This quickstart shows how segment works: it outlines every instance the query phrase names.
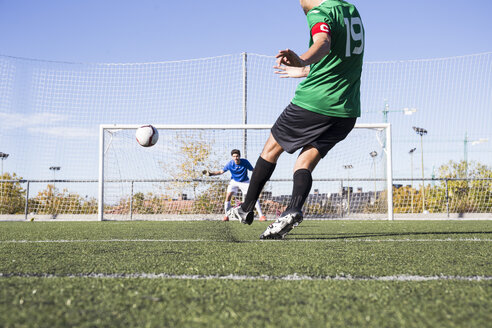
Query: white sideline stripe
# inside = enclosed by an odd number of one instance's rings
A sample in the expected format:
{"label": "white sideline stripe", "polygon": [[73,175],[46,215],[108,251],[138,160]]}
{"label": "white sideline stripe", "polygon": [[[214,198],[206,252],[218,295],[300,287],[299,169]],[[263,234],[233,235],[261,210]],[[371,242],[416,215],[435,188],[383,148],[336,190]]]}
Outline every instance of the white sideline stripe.
{"label": "white sideline stripe", "polygon": [[492,280],[492,276],[449,276],[445,275],[429,276],[407,275],[379,276],[355,276],[347,275],[325,276],[309,276],[296,274],[283,276],[274,276],[262,275],[258,276],[238,275],[229,275],[225,276],[213,275],[177,275],[162,273],[157,274],[153,273],[112,274],[97,273],[56,275],[52,274],[8,274],[0,273],[0,278],[9,278],[13,277],[30,278],[88,278],[111,279],[159,279],[182,280],[219,280],[260,281],[355,281],[373,281],[406,282],[437,281],[469,281],[476,282]]}
{"label": "white sideline stripe", "polygon": [[[443,239],[364,239],[341,238],[337,239],[298,239],[276,240],[251,240],[239,241],[245,243],[268,242],[345,242],[349,243],[354,242],[366,242],[370,243],[393,242],[491,242],[492,239],[468,238],[461,238],[453,239],[449,238]],[[178,243],[182,242],[184,243],[191,242],[229,242],[225,240],[189,239],[111,239],[91,240],[87,239],[77,240],[65,240],[8,240],[0,241],[0,243],[69,243],[94,243],[101,242],[105,243],[118,242],[174,242]]]}

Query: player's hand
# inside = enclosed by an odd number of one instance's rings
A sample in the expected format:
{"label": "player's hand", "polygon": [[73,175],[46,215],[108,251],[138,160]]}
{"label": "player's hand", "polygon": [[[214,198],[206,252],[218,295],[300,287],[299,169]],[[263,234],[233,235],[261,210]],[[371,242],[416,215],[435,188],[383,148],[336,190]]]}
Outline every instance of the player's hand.
{"label": "player's hand", "polygon": [[277,70],[273,73],[280,75],[280,78],[302,78],[307,76],[309,72],[309,67],[297,67],[285,66],[283,65],[279,66],[275,65],[277,66],[272,67]]}
{"label": "player's hand", "polygon": [[293,67],[302,67],[306,66],[305,62],[293,51],[289,49],[284,49],[286,50],[280,50],[276,57],[277,66],[279,66],[283,65]]}
{"label": "player's hand", "polygon": [[210,171],[206,170],[204,170],[203,169],[202,174],[206,176],[210,176],[210,174],[211,176]]}

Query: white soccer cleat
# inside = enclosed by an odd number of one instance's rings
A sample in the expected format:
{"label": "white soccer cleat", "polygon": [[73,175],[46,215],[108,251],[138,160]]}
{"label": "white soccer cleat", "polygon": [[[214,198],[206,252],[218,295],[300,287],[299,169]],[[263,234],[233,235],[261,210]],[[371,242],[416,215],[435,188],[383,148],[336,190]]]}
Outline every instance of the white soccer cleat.
{"label": "white soccer cleat", "polygon": [[236,219],[240,221],[241,223],[251,225],[254,219],[254,212],[244,212],[239,205],[227,211],[227,216],[231,219]]}
{"label": "white soccer cleat", "polygon": [[274,223],[270,224],[264,232],[260,235],[260,239],[283,239],[287,233],[288,233],[296,226],[302,222],[303,216],[302,212],[298,211],[290,211],[288,212],[284,212],[281,217],[278,218]]}

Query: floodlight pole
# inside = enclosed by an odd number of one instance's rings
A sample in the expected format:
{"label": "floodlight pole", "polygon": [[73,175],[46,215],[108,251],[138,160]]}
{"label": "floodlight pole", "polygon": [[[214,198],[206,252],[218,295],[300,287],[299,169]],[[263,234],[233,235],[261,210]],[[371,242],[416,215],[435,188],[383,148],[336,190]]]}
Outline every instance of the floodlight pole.
{"label": "floodlight pole", "polygon": [[59,166],[51,166],[49,169],[53,171],[53,191],[52,195],[53,207],[53,211],[52,215],[54,216],[56,213],[55,205],[56,195],[56,187],[55,183],[56,179],[56,171],[58,171],[62,168]]}
{"label": "floodlight pole", "polygon": [[425,190],[424,171],[424,159],[423,152],[424,154],[423,147],[423,136],[427,134],[427,130],[423,128],[416,127],[414,126],[413,128],[416,133],[421,137],[421,155],[422,175],[422,212],[425,213]]}
{"label": "floodlight pole", "polygon": [[3,168],[3,164],[4,160],[6,160],[9,156],[10,155],[2,152],[0,152],[1,166],[1,176],[3,180],[3,175],[4,171]]}
{"label": "floodlight pole", "polygon": [[467,156],[468,152],[467,145],[468,143],[467,132],[465,132],[464,143],[464,155],[465,173],[465,178],[468,178],[468,161]]}
{"label": "floodlight pole", "polygon": [[412,148],[409,152],[411,159],[411,213],[413,213],[414,198],[413,180],[413,155],[416,149],[417,148]]}
{"label": "floodlight pole", "polygon": [[424,214],[425,212],[425,190],[424,171],[424,166],[423,147],[423,135],[421,135],[421,156],[422,174],[422,197],[423,195],[422,204],[422,210]]}
{"label": "floodlight pole", "polygon": [[55,186],[56,175],[56,171],[58,171],[62,168],[59,166],[52,166],[48,169],[52,171],[53,171],[53,194],[54,194],[56,189]]}
{"label": "floodlight pole", "polygon": [[347,210],[347,214],[350,214],[350,178],[350,169],[354,168],[353,167],[353,166],[349,164],[350,165],[343,165],[344,169],[348,170],[347,171],[347,194],[348,192],[347,201],[347,205],[348,203]]}
{"label": "floodlight pole", "polygon": [[388,123],[388,119],[389,105],[387,101],[385,101],[385,105],[383,111],[383,121],[384,123]]}
{"label": "floodlight pole", "polygon": [[407,108],[392,110],[389,109],[389,105],[387,101],[385,99],[385,104],[383,109],[382,111],[383,115],[383,119],[384,123],[388,123],[388,113],[391,112],[401,112],[405,114],[406,115],[412,115],[412,114],[417,112],[417,109],[415,108]]}
{"label": "floodlight pole", "polygon": [[377,177],[377,172],[376,168],[375,157],[379,154],[375,151],[373,151],[368,154],[371,156],[373,162],[374,172],[374,201],[376,201],[377,183],[376,179]]}

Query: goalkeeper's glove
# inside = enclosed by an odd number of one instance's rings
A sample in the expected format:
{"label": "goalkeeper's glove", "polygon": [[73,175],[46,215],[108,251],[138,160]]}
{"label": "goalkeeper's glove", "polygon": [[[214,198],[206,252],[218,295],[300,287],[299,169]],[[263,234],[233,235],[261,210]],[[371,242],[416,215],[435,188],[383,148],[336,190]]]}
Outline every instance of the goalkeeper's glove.
{"label": "goalkeeper's glove", "polygon": [[210,175],[210,171],[206,170],[203,170],[202,173],[203,175],[210,176],[211,174]]}

